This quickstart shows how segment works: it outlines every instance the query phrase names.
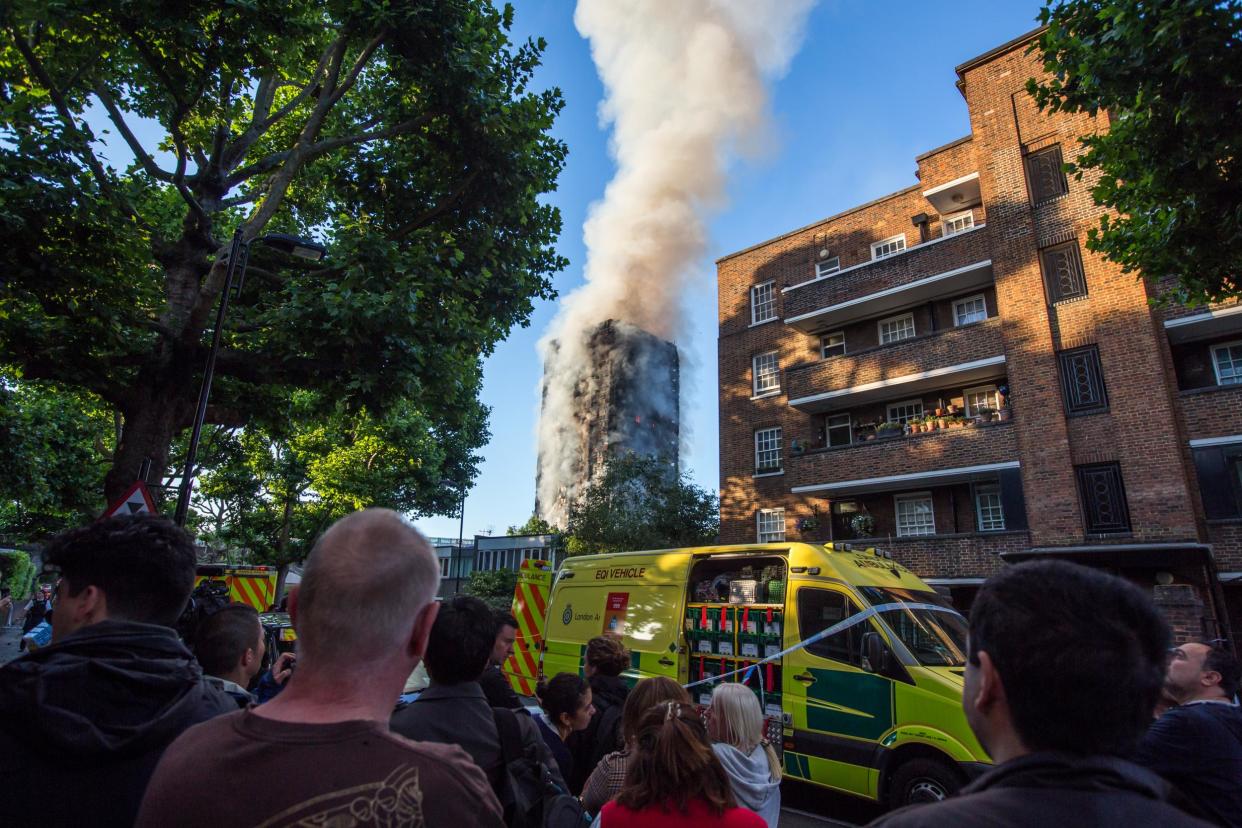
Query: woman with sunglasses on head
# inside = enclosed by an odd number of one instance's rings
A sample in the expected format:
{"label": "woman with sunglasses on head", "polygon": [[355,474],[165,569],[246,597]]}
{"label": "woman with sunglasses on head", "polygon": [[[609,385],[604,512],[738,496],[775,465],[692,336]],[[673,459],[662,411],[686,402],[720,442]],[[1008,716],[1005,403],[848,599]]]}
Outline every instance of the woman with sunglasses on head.
{"label": "woman with sunglasses on head", "polygon": [[599,818],[600,828],[694,828],[712,826],[719,828],[766,828],[764,821],[752,811],[737,807],[726,772],[710,746],[702,719],[692,705],[676,702],[666,702],[646,711],[639,720],[634,754],[628,765],[625,786],[615,800],[604,805]]}

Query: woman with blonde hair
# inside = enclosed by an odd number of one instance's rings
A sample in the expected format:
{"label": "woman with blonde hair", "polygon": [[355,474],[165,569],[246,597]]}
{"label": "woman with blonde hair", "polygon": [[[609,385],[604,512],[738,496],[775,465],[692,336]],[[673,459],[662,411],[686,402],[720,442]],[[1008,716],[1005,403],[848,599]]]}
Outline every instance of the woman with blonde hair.
{"label": "woman with blonde hair", "polygon": [[767,824],[768,828],[776,828],[780,811],[780,783],[782,776],[780,761],[771,745],[764,738],[764,718],[758,699],[744,684],[720,684],[713,692],[709,713],[708,732],[713,743],[712,748],[728,775],[732,792],[740,805],[757,813]]}

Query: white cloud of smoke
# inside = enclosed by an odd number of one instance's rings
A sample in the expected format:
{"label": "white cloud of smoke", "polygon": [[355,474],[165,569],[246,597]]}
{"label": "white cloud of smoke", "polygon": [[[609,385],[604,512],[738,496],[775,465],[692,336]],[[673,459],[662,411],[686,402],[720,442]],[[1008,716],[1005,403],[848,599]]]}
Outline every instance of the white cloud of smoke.
{"label": "white cloud of smoke", "polygon": [[705,215],[723,204],[725,170],[732,154],[756,150],[763,136],[767,113],[765,79],[782,73],[797,50],[806,16],[815,0],[579,0],[574,19],[579,32],[590,41],[593,59],[606,91],[599,117],[613,128],[611,147],[618,168],[601,201],[593,205],[583,231],[586,245],[585,285],[567,296],[540,346],[546,362],[552,340],[561,344],[545,379],[539,434],[541,504],[550,504],[573,487],[579,441],[574,438],[574,397],[591,385],[585,339],[597,324],[614,318],[675,342],[681,327],[681,297],[706,243]]}

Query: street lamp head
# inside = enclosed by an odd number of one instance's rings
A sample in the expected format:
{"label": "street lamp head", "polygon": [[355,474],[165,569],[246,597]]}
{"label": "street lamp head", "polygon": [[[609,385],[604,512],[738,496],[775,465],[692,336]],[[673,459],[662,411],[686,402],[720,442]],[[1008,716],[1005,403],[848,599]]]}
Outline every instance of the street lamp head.
{"label": "street lamp head", "polygon": [[321,261],[326,254],[326,246],[311,240],[285,233],[270,233],[256,240],[287,254],[314,261]]}

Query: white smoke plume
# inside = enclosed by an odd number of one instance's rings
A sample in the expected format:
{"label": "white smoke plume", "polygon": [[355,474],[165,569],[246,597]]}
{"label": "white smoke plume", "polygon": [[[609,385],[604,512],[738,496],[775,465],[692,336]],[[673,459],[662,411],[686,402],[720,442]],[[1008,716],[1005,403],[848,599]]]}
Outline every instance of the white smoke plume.
{"label": "white smoke plume", "polygon": [[[594,398],[585,344],[590,331],[605,320],[617,319],[674,342],[681,327],[681,296],[705,251],[707,213],[723,204],[725,171],[732,156],[758,147],[767,122],[766,79],[784,72],[799,44],[806,16],[816,0],[579,0],[574,19],[579,32],[590,41],[593,59],[606,91],[599,117],[613,128],[611,150],[618,168],[601,201],[593,205],[583,231],[586,246],[585,285],[567,296],[540,345],[546,368],[539,432],[539,499],[541,511],[575,491],[580,466],[574,396]],[[560,344],[551,361],[551,342]]]}

